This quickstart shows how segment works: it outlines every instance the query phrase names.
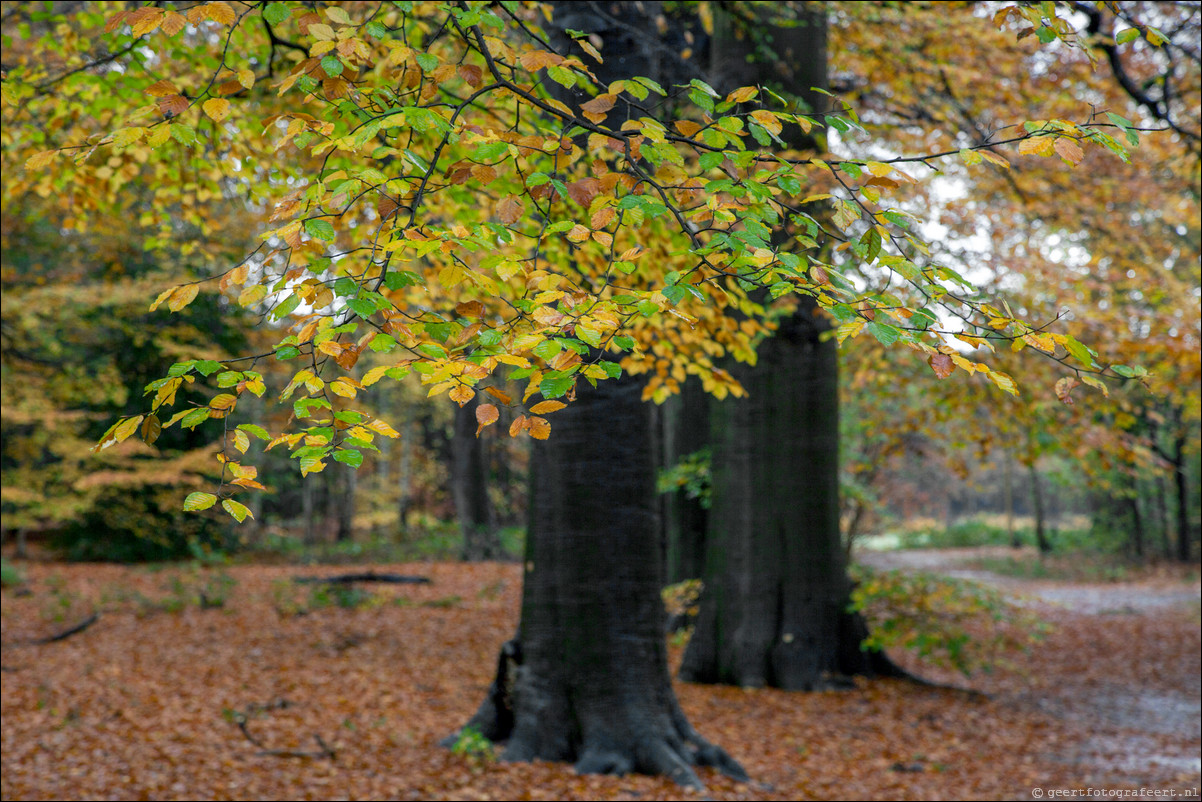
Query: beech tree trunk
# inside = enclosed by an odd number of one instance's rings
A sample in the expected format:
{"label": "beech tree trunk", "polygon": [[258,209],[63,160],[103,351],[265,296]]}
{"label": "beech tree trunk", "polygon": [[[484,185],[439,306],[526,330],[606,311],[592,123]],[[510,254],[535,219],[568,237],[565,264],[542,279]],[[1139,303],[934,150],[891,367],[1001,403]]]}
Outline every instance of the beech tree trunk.
{"label": "beech tree trunk", "polygon": [[[868,632],[861,617],[847,612],[851,587],[840,536],[838,468],[838,362],[835,342],[821,335],[830,327],[811,298],[802,298],[795,313],[782,322],[775,336],[757,348],[757,366],[734,365],[731,369],[749,396],[711,405],[712,497],[706,546],[706,569],[699,617],[679,674],[688,681],[807,690],[847,686],[851,675],[904,675],[883,653],[861,651],[860,645]],[[763,15],[773,53],[749,53],[750,36],[739,38],[720,27],[714,56],[725,65],[725,86],[779,82],[819,112],[824,106],[824,97],[810,88],[827,86],[825,9],[818,4],[799,4],[796,26],[772,25],[770,5],[758,3],[753,12]],[[789,143],[798,148],[819,148],[817,137]]]}
{"label": "beech tree trunk", "polygon": [[862,622],[847,610],[850,588],[839,531],[837,354],[834,342],[819,337],[826,326],[806,303],[760,349],[756,367],[736,366],[736,376],[748,391],[748,397],[714,404],[710,415],[713,456],[713,492],[704,589],[699,618],[682,663],[681,678],[689,681],[804,690],[847,686],[850,674],[895,675],[895,669],[883,655],[859,650],[866,631]]}
{"label": "beech tree trunk", "polygon": [[520,631],[502,650],[496,682],[469,725],[493,741],[505,743],[504,759],[569,761],[581,772],[667,774],[683,786],[702,787],[692,767],[709,764],[736,778],[746,779],[741,767],[723,751],[702,739],[682,714],[670,682],[660,592],[664,578],[657,526],[651,409],[641,401],[642,382],[627,378],[602,382],[595,390],[581,381],[578,400],[554,415],[552,437],[533,446],[530,514]]}
{"label": "beech tree trunk", "polygon": [[[663,513],[663,537],[666,560],[666,581],[670,584],[701,577],[704,569],[705,537],[708,526],[708,510],[700,498],[689,498],[685,489],[662,494],[661,501]],[[683,458],[699,451],[709,445],[709,399],[698,381],[692,380],[684,383],[679,395],[670,399],[659,408],[660,428],[662,432],[660,468],[670,468]]]}

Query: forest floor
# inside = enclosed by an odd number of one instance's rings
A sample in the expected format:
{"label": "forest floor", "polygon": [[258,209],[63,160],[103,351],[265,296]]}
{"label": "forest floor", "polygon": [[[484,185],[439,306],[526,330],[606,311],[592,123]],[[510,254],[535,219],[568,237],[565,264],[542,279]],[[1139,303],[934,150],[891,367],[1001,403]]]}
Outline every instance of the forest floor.
{"label": "forest floor", "polygon": [[[370,567],[370,571],[428,575],[430,584],[363,585],[364,592],[321,591],[292,578],[364,570],[345,566],[122,567],[37,561],[21,564],[28,582],[4,591],[0,629],[0,795],[5,799],[702,799],[659,778],[577,776],[567,765],[504,763],[472,748],[455,753],[436,744],[470,717],[491,682],[497,648],[515,630],[520,594],[520,565],[420,563]],[[928,677],[974,689],[978,694],[893,680],[859,682],[853,690],[809,694],[677,684],[682,706],[698,730],[739,758],[754,780],[742,785],[705,770],[706,798],[728,800],[859,799],[1032,799],[1072,789],[1116,797],[1119,791],[1198,793],[1202,742],[1202,623],[1197,572],[1175,568],[1142,572],[1105,584],[1005,578],[981,570],[982,549],[879,553],[864,556],[871,565],[968,575],[1022,598],[1054,628],[1015,668],[969,677],[943,675],[897,656]],[[43,642],[98,613],[92,625],[59,641]]]}

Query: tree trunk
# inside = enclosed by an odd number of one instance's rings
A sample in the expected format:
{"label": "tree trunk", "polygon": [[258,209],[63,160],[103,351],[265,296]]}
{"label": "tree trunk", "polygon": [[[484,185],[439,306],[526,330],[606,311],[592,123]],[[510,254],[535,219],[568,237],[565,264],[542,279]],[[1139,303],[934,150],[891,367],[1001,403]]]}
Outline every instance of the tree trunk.
{"label": "tree trunk", "polygon": [[657,530],[651,409],[641,401],[641,382],[626,378],[602,382],[595,390],[580,382],[578,400],[553,416],[551,439],[533,446],[530,509],[521,622],[518,636],[503,648],[493,689],[469,724],[491,740],[506,743],[505,759],[572,761],[579,772],[666,774],[685,786],[702,787],[692,767],[712,764],[735,778],[745,778],[741,768],[726,753],[703,740],[684,718],[671,685],[663,630],[664,614],[660,593],[664,578]]}
{"label": "tree trunk", "polygon": [[1175,470],[1175,482],[1177,505],[1177,559],[1182,563],[1191,561],[1191,530],[1189,521],[1188,504],[1189,497],[1185,458],[1185,435],[1182,429],[1183,424],[1179,414],[1175,417],[1179,433],[1175,439],[1172,463]]}
{"label": "tree trunk", "polygon": [[397,528],[398,536],[404,535],[406,528],[406,520],[411,498],[411,472],[413,428],[414,424],[407,419],[401,427],[399,447],[400,451],[397,475],[397,513],[398,517]]}
{"label": "tree trunk", "polygon": [[1043,493],[1040,474],[1033,460],[1028,467],[1029,478],[1031,483],[1032,500],[1035,526],[1035,537],[1040,554],[1049,554],[1052,550],[1052,545],[1047,535]]}
{"label": "tree trunk", "polygon": [[859,647],[865,634],[862,622],[846,611],[850,589],[839,531],[837,350],[833,341],[820,338],[827,324],[815,316],[813,304],[803,304],[759,350],[757,367],[737,366],[734,371],[749,397],[714,404],[710,415],[713,453],[713,499],[701,612],[682,664],[681,678],[690,681],[809,690],[848,685],[848,675],[896,673],[881,654],[862,652]]}
{"label": "tree trunk", "polygon": [[336,527],[335,542],[349,542],[353,540],[354,534],[354,515],[357,491],[357,470],[349,465],[338,465],[337,485],[340,492],[332,494],[337,500],[335,505]]}
{"label": "tree trunk", "polygon": [[[666,556],[666,582],[670,584],[701,577],[704,569],[705,538],[709,510],[700,498],[689,498],[683,488],[662,495],[664,549]],[[696,380],[683,383],[680,395],[669,399],[659,408],[662,434],[661,468],[670,468],[683,458],[701,451],[708,445],[709,398]]]}
{"label": "tree trunk", "polygon": [[495,559],[500,556],[500,546],[495,513],[488,494],[490,461],[486,440],[476,436],[476,410],[480,403],[476,396],[463,406],[455,408],[451,446],[451,489],[456,513],[463,539],[461,558],[467,561],[481,561]]}

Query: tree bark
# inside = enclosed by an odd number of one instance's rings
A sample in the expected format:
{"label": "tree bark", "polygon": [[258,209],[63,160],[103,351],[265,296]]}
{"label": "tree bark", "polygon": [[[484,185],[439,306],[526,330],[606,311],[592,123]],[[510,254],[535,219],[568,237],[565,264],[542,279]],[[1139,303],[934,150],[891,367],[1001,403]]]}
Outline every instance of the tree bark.
{"label": "tree bark", "polygon": [[850,588],[839,531],[837,354],[834,342],[820,337],[826,323],[815,316],[813,304],[805,304],[760,348],[757,367],[738,366],[733,369],[749,396],[714,404],[710,415],[713,453],[713,500],[701,612],[681,667],[682,680],[807,690],[847,686],[850,674],[896,674],[883,655],[859,650],[865,633],[862,622],[847,612]]}
{"label": "tree bark", "polygon": [[1035,536],[1038,549],[1041,554],[1049,554],[1052,550],[1052,544],[1047,535],[1043,493],[1041,479],[1038,469],[1033,460],[1028,466],[1028,471],[1031,488],[1035,527]]}
{"label": "tree bark", "polygon": [[486,440],[476,436],[476,411],[480,400],[476,397],[461,407],[455,407],[451,448],[451,490],[456,513],[463,539],[462,559],[468,561],[480,561],[496,559],[501,555],[496,516],[488,494],[489,486],[490,461]]}
{"label": "tree bark", "polygon": [[[708,523],[708,510],[700,498],[689,498],[684,489],[662,495],[664,549],[666,557],[666,581],[670,584],[701,577],[704,569],[705,539]],[[709,444],[709,398],[697,381],[687,381],[682,386],[681,393],[659,407],[662,435],[660,468],[670,468],[686,456],[697,453]]]}
{"label": "tree bark", "polygon": [[521,622],[518,636],[503,648],[493,688],[469,724],[491,740],[506,743],[505,759],[571,761],[579,772],[667,774],[683,786],[702,787],[692,767],[710,764],[737,778],[746,779],[741,767],[722,750],[704,741],[686,721],[671,686],[663,629],[664,613],[660,592],[664,578],[657,529],[651,409],[641,401],[641,382],[625,378],[602,382],[595,390],[580,382],[578,400],[554,415],[552,437],[533,446],[530,509]]}
{"label": "tree bark", "polygon": [[[838,466],[838,362],[835,342],[822,334],[830,327],[811,298],[802,297],[795,312],[782,322],[775,336],[757,348],[757,366],[735,365],[729,369],[747,390],[748,398],[715,403],[711,407],[712,495],[701,611],[681,667],[682,680],[807,690],[848,686],[850,675],[903,675],[883,654],[859,649],[867,632],[862,618],[847,612],[851,587],[840,536]],[[728,34],[714,46],[716,58],[724,59],[726,85],[781,82],[818,112],[823,108],[824,96],[809,89],[827,85],[825,10],[817,4],[802,4],[796,27],[773,26],[768,4],[760,4],[751,12],[761,17],[774,54],[755,53],[756,59],[746,59],[751,43]],[[790,144],[801,149],[820,147],[819,137],[806,137]]]}

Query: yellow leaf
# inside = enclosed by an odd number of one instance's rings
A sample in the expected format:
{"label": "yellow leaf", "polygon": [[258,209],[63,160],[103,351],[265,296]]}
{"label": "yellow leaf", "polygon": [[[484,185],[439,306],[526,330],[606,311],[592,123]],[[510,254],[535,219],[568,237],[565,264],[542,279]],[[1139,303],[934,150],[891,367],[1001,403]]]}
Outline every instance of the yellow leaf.
{"label": "yellow leaf", "polygon": [[862,318],[856,317],[842,324],[837,328],[836,335],[839,345],[843,344],[845,340],[853,338],[864,328],[865,322]]}
{"label": "yellow leaf", "polygon": [[161,125],[153,129],[151,133],[147,138],[147,144],[154,148],[160,147],[171,139],[172,132],[170,125]]}
{"label": "yellow leaf", "polygon": [[56,150],[47,150],[35,154],[28,159],[25,163],[25,168],[29,170],[39,169],[53,162],[58,153]]}
{"label": "yellow leaf", "polygon": [[236,396],[226,393],[216,395],[208,404],[211,409],[218,410],[224,410],[232,408],[236,404],[237,400]]}
{"label": "yellow leaf", "polygon": [[380,380],[392,366],[379,366],[369,370],[362,379],[362,383],[365,387],[370,386]]}
{"label": "yellow leaf", "polygon": [[453,400],[461,407],[462,407],[475,396],[475,390],[462,383],[459,383],[450,391],[449,396]]}
{"label": "yellow leaf", "polygon": [[759,90],[755,87],[750,86],[746,86],[737,89],[729,93],[726,97],[724,102],[733,103],[740,103],[748,101],[757,96]]}
{"label": "yellow leaf", "polygon": [[399,436],[399,433],[384,421],[378,419],[363,425],[369,429],[377,433],[390,438],[395,438]]}
{"label": "yellow leaf", "polygon": [[1017,397],[1018,393],[1017,386],[1013,379],[1005,373],[989,370],[987,373],[989,379],[998,387],[1004,391]]}
{"label": "yellow leaf", "polygon": [[219,122],[226,118],[230,112],[230,104],[228,100],[217,98],[211,98],[202,104],[202,108],[205,114],[215,122]]}
{"label": "yellow leaf", "polygon": [[1028,155],[1051,156],[1054,151],[1055,138],[1050,136],[1035,136],[1019,142],[1018,152],[1023,155]]}
{"label": "yellow leaf", "polygon": [[547,400],[539,403],[530,408],[530,412],[537,414],[545,414],[565,408],[566,404],[556,400]]}
{"label": "yellow leaf", "polygon": [[591,233],[588,228],[580,224],[576,224],[567,234],[567,238],[573,242],[579,243],[589,238]]}
{"label": "yellow leaf", "polygon": [[113,438],[118,442],[122,442],[133,434],[138,431],[139,426],[145,416],[139,415],[127,419],[117,426],[113,433]]}
{"label": "yellow leaf", "polygon": [[349,382],[342,378],[332,381],[329,386],[332,392],[342,397],[350,398],[354,398],[358,392]]}
{"label": "yellow leaf", "polygon": [[886,164],[879,162],[868,162],[866,166],[868,170],[873,176],[880,177],[884,177],[893,172],[893,168]]}
{"label": "yellow leaf", "polygon": [[239,429],[234,431],[233,438],[233,445],[240,453],[245,453],[249,447],[250,442],[249,437],[245,432]]}
{"label": "yellow leaf", "polygon": [[209,2],[204,8],[205,15],[211,20],[223,25],[232,25],[236,21],[237,17],[232,8],[226,3],[219,0],[216,2]]}
{"label": "yellow leaf", "polygon": [[149,311],[153,312],[171,295],[174,293],[176,288],[173,287],[161,292],[150,306]]}
{"label": "yellow leaf", "polygon": [[777,135],[781,132],[783,127],[776,114],[766,110],[755,110],[750,113],[751,117],[764,128],[772,134]]}
{"label": "yellow leaf", "polygon": [[113,134],[112,142],[115,147],[124,148],[136,143],[142,139],[147,129],[137,126],[118,129]]}
{"label": "yellow leaf", "polygon": [[242,86],[248,89],[253,87],[255,80],[255,74],[253,70],[247,69],[242,69],[237,72],[237,80]]}
{"label": "yellow leaf", "polygon": [[320,23],[316,23],[308,25],[308,31],[314,38],[324,40],[331,40],[336,38],[336,34],[330,26]]}
{"label": "yellow leaf", "polygon": [[167,303],[170,310],[174,312],[178,312],[190,304],[197,297],[199,290],[199,284],[191,284],[176,288],[172,293],[170,298]]}

